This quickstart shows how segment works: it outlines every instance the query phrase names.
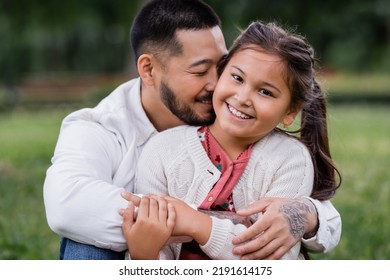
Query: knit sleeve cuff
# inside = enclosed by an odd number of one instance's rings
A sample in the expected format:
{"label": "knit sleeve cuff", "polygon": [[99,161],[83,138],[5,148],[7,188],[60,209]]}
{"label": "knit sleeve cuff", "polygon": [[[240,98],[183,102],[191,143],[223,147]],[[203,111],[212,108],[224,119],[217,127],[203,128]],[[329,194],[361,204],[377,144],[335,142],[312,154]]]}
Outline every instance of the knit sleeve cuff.
{"label": "knit sleeve cuff", "polygon": [[227,259],[236,260],[241,257],[233,254],[233,247],[232,240],[235,235],[242,231],[246,229],[246,227],[242,225],[234,225],[230,220],[226,219],[219,219],[215,217],[211,216],[212,220],[212,228],[209,240],[200,248],[212,259]]}

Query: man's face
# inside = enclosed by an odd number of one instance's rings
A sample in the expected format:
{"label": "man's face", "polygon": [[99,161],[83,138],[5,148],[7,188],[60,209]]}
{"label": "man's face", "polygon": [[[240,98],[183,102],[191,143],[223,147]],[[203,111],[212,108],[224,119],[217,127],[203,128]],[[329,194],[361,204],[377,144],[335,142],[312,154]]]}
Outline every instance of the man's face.
{"label": "man's face", "polygon": [[212,123],[215,117],[212,105],[212,95],[218,79],[217,72],[217,65],[227,51],[223,35],[219,27],[215,27],[211,29],[195,30],[183,30],[177,31],[177,37],[183,48],[183,53],[178,56],[174,56],[167,59],[167,63],[163,67],[160,85],[160,90],[161,98],[166,107],[178,118],[185,123],[192,125],[200,125]]}

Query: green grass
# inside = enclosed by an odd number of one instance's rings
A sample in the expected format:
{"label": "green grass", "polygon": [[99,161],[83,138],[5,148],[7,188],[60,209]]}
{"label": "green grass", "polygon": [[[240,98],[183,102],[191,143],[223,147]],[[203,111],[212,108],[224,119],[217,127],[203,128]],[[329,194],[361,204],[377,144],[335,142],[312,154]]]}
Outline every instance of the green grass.
{"label": "green grass", "polygon": [[[312,255],[312,259],[390,259],[390,225],[388,221],[390,216],[390,173],[388,169],[390,165],[390,134],[389,107],[375,107],[361,106],[357,107],[334,106],[330,107],[330,140],[334,158],[343,173],[343,183],[333,201],[342,216],[343,224],[342,238],[337,248],[325,255],[319,254]],[[16,111],[0,114],[0,259],[58,259],[59,238],[47,226],[42,196],[42,187],[46,170],[50,163],[62,119],[71,109],[62,110],[30,111]]]}
{"label": "green grass", "polygon": [[359,74],[339,73],[335,74],[327,73],[327,74],[320,76],[319,80],[324,89],[332,93],[345,95],[350,96],[363,94],[368,96],[373,95],[384,95],[388,96],[389,94],[390,84],[389,73],[377,74]]}
{"label": "green grass", "polygon": [[0,156],[0,259],[56,259],[58,254],[58,237],[51,232],[47,225],[43,204],[42,186],[46,170],[50,163],[59,130],[61,120],[68,113],[64,111],[16,111],[5,114],[0,114]]}

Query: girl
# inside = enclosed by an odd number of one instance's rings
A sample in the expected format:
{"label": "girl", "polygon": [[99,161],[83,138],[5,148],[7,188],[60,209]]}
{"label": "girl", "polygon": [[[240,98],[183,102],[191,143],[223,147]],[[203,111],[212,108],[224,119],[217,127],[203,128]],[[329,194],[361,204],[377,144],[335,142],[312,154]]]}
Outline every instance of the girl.
{"label": "girl", "polygon": [[[124,213],[123,229],[128,243],[131,258],[218,259],[236,259],[240,257],[233,254],[232,238],[244,230],[248,224],[230,219],[219,219],[197,210],[219,210],[222,214],[231,213],[263,197],[288,197],[311,196],[318,199],[330,199],[339,186],[335,175],[340,176],[330,156],[327,132],[325,97],[315,79],[313,49],[301,36],[289,33],[273,23],[253,22],[236,40],[221,66],[222,72],[213,96],[213,104],[217,119],[212,125],[200,127],[182,126],[160,133],[147,143],[139,160],[135,193],[165,194],[180,200],[157,197],[142,197],[137,220],[133,223],[134,208],[132,204]],[[193,242],[164,245],[171,234],[190,236]],[[304,259],[299,243],[282,257],[289,259]],[[301,128],[294,132],[284,130],[292,124],[301,111]],[[258,215],[250,217],[252,222],[262,217]]]}

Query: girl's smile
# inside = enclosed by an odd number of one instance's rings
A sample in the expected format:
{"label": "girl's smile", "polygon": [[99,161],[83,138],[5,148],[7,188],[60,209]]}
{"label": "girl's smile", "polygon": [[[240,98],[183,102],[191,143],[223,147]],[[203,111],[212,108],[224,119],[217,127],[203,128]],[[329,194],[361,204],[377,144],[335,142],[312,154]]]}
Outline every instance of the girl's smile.
{"label": "girl's smile", "polygon": [[228,109],[232,115],[234,117],[239,121],[245,121],[243,120],[253,119],[253,117],[248,115],[243,112],[238,110],[231,105],[227,103],[226,104]]}

